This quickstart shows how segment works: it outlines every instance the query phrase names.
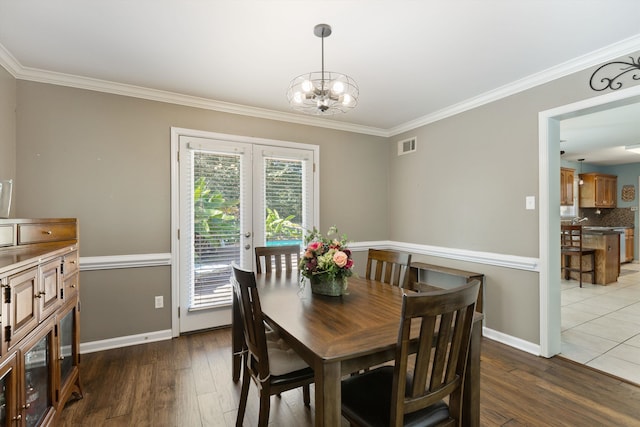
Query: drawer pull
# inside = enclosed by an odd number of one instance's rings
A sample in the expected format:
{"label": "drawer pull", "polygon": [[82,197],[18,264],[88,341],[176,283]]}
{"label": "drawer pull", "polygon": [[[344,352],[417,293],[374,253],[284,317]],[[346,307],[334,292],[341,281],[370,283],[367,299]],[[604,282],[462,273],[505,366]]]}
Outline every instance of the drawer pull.
{"label": "drawer pull", "polygon": [[41,232],[44,234],[51,235],[52,233],[52,231],[50,230],[46,231]]}

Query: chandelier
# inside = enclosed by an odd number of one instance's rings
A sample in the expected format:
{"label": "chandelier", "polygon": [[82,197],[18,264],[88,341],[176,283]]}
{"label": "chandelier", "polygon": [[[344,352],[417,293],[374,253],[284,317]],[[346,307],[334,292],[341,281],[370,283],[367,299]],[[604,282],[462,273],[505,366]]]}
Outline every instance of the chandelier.
{"label": "chandelier", "polygon": [[308,114],[321,115],[332,115],[338,113],[345,113],[355,107],[358,101],[359,91],[357,84],[352,78],[344,74],[324,70],[324,38],[331,34],[331,27],[326,24],[319,24],[314,27],[314,34],[322,39],[322,67],[320,72],[317,71],[303,74],[294,78],[290,83],[287,93],[287,97],[292,108]]}

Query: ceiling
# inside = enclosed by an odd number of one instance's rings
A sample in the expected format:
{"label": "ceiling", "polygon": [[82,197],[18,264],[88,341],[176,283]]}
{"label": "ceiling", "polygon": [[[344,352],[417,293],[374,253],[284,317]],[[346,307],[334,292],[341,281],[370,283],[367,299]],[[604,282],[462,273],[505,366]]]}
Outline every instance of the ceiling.
{"label": "ceiling", "polygon": [[598,165],[610,166],[640,162],[640,154],[625,149],[626,146],[640,145],[640,101],[629,105],[620,106],[602,111],[564,120],[560,124],[560,149],[565,153],[560,157],[564,160],[575,161],[582,159],[587,163]]}
{"label": "ceiling", "polygon": [[[629,52],[629,46],[640,47],[637,19],[640,14],[640,2],[635,0],[323,0],[102,0],[0,0],[0,64],[19,79],[41,81],[156,99],[168,99],[219,110],[352,130],[376,135],[391,136],[454,113],[600,63]],[[331,24],[334,33],[325,40],[325,69],[349,74],[358,83],[361,95],[358,106],[348,114],[311,118],[289,109],[285,93],[290,80],[301,73],[320,70],[320,39],[312,33],[317,23]],[[575,142],[581,125],[572,128],[567,140]]]}

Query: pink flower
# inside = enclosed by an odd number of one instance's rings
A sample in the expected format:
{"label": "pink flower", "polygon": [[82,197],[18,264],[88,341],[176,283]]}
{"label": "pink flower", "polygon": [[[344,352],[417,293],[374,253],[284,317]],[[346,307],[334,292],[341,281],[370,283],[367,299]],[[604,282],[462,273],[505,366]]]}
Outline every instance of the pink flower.
{"label": "pink flower", "polygon": [[322,242],[313,241],[315,242],[310,242],[307,248],[307,250],[314,252],[321,248],[323,246]]}
{"label": "pink flower", "polygon": [[346,263],[345,268],[348,269],[352,268],[354,263],[352,259],[348,259]]}
{"label": "pink flower", "polygon": [[333,260],[337,266],[341,268],[347,265],[348,259],[349,261],[347,254],[341,251],[336,251],[334,255],[333,256]]}

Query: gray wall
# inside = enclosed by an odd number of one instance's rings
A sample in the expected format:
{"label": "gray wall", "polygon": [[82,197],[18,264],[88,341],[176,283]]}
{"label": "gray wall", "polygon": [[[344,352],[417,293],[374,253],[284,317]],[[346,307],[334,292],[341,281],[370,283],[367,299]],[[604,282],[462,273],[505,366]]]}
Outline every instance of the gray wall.
{"label": "gray wall", "polygon": [[[589,89],[589,78],[596,67],[571,75],[391,138],[394,142],[413,136],[418,138],[417,152],[412,155],[396,156],[394,143],[390,150],[389,218],[393,219],[390,229],[389,240],[539,258],[539,215],[548,215],[538,210],[525,210],[525,196],[535,196],[538,203],[539,156],[538,113],[547,110],[603,94]],[[486,274],[485,301],[485,327],[539,344],[539,273],[504,269],[478,264],[424,257],[426,261]],[[625,88],[634,84],[627,78]]]}
{"label": "gray wall", "polygon": [[[386,199],[388,176],[387,142],[384,138],[247,117],[41,83],[17,81],[18,110],[17,117],[18,138],[16,191],[21,195],[15,214],[21,217],[78,217],[80,225],[80,251],[82,257],[170,252],[170,130],[171,126],[320,145],[320,226],[324,230],[335,224],[353,240],[383,240],[388,236]],[[170,267],[81,272],[82,306],[81,341],[85,342],[168,329],[171,321]],[[155,309],[152,302],[155,295],[164,295],[165,309]],[[369,193],[371,188],[377,189],[377,197],[357,197]]]}
{"label": "gray wall", "polygon": [[[16,116],[15,112],[16,106],[16,81],[4,68],[0,67],[0,180],[15,179],[16,167]],[[13,216],[14,209],[12,207],[10,215]]]}

